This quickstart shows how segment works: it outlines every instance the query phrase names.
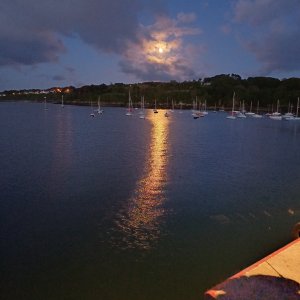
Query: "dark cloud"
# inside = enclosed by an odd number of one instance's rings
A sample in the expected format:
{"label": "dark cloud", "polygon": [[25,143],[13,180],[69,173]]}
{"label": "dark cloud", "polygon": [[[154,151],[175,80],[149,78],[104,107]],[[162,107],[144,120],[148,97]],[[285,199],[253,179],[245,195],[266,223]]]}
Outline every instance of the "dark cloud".
{"label": "dark cloud", "polygon": [[72,74],[76,73],[76,70],[72,67],[69,66],[65,67],[65,69],[68,73]]}
{"label": "dark cloud", "polygon": [[53,35],[46,33],[42,35],[38,34],[30,36],[19,37],[21,36],[15,37],[12,35],[9,37],[1,37],[0,58],[0,66],[9,65],[17,66],[20,65],[33,65],[38,63],[49,62],[53,62],[58,61],[59,54],[63,53],[65,49],[61,41]]}
{"label": "dark cloud", "polygon": [[255,54],[257,58],[262,64],[261,72],[266,75],[271,73],[275,71],[283,71],[290,72],[300,70],[300,33],[290,32],[289,34],[288,32],[284,34],[272,34],[268,36],[264,39],[264,43],[261,43],[255,40],[246,44],[247,48]]}
{"label": "dark cloud", "polygon": [[[40,1],[32,0],[2,0],[0,4],[0,35],[1,45],[0,54],[1,58],[0,62],[0,66],[17,64],[24,65],[55,61],[64,50],[64,47],[59,38],[65,36],[74,36],[79,38],[85,43],[90,44],[103,51],[117,53],[121,53],[127,40],[135,40],[137,31],[139,26],[138,19],[138,13],[150,6],[150,1],[146,0],[47,0]],[[153,0],[151,6],[154,10],[161,5],[161,1]]]}
{"label": "dark cloud", "polygon": [[[0,38],[2,45],[0,49],[0,66],[28,66],[48,62],[58,62],[61,55],[67,51],[63,43],[65,37],[74,37],[102,52],[118,54],[120,59],[120,65],[123,72],[133,74],[139,79],[150,79],[189,78],[195,74],[191,54],[195,52],[190,44],[183,45],[183,37],[200,34],[200,30],[191,26],[196,17],[193,13],[189,14],[181,13],[174,19],[166,17],[165,1],[159,0],[45,0],[41,1],[31,0],[2,0],[0,4]],[[148,24],[152,18],[156,20],[154,24],[145,26],[140,23],[141,14],[148,15]],[[148,52],[147,42],[152,42],[152,54]],[[164,47],[164,53],[159,53],[158,47]],[[68,75],[76,73],[67,71]]]}
{"label": "dark cloud", "polygon": [[52,80],[57,81],[63,81],[67,79],[62,75],[56,75],[54,76],[53,76]]}
{"label": "dark cloud", "polygon": [[261,66],[260,72],[266,75],[275,72],[290,72],[300,70],[300,59],[299,55],[300,47],[300,2],[297,0],[291,0],[287,1],[283,0],[239,0],[234,7],[234,14],[233,21],[239,25],[235,27],[245,48],[254,54]]}
{"label": "dark cloud", "polygon": [[241,23],[247,23],[254,26],[267,25],[275,20],[284,18],[291,15],[295,10],[299,9],[299,0],[288,0],[290,1],[282,0],[238,0],[234,8],[234,20]]}

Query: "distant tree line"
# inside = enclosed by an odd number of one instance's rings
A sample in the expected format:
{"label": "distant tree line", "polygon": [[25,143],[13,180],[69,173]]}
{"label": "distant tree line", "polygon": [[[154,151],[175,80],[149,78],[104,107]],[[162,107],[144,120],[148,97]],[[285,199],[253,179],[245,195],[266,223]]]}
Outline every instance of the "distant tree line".
{"label": "distant tree line", "polygon": [[66,87],[55,87],[41,93],[40,90],[5,91],[1,93],[1,100],[21,100],[44,101],[45,96],[50,102],[59,102],[63,95],[65,103],[84,105],[89,105],[91,102],[96,103],[100,96],[101,101],[101,105],[111,105],[124,106],[127,104],[129,91],[130,90],[132,100],[137,106],[142,96],[145,98],[146,106],[152,107],[156,99],[158,107],[170,107],[172,100],[177,107],[181,103],[183,107],[190,107],[197,96],[198,102],[206,102],[208,107],[231,107],[233,92],[235,92],[236,108],[243,102],[245,103],[245,108],[249,109],[251,101],[255,107],[258,100],[261,108],[267,110],[279,100],[282,111],[286,111],[290,105],[296,106],[297,99],[300,95],[300,78],[278,79],[270,77],[250,77],[244,80],[238,74],[222,74],[216,76],[190,81],[177,82],[173,80],[169,82],[146,82],[130,84],[116,83],[107,85],[105,84],[83,86],[78,88],[72,86]]}

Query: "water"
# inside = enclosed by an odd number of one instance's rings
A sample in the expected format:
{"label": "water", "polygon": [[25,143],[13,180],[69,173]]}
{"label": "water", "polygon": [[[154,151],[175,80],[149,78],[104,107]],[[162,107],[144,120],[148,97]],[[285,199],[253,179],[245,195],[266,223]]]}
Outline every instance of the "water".
{"label": "water", "polygon": [[147,120],[126,116],[123,108],[106,108],[103,116],[89,117],[91,108],[84,107],[49,105],[46,112],[43,104],[21,103],[0,103],[0,140],[1,270],[2,281],[1,292],[3,299],[52,299],[163,300],[202,299],[203,291],[290,241],[291,228],[300,218],[300,171],[300,126],[297,122],[275,121],[264,119],[227,120],[224,113],[210,114],[204,118],[193,120],[189,111],[173,112],[169,118],[147,111]]}

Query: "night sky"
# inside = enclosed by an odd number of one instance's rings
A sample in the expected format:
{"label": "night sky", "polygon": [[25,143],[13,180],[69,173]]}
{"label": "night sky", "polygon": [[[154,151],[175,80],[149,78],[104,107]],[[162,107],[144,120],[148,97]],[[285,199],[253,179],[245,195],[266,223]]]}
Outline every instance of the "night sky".
{"label": "night sky", "polygon": [[147,81],[192,80],[222,74],[238,74],[245,78],[252,76],[268,76],[280,78],[300,77],[300,0],[143,0],[0,0],[0,90],[13,89],[49,88],[55,86],[72,86],[79,87],[83,85],[120,82],[129,83]]}

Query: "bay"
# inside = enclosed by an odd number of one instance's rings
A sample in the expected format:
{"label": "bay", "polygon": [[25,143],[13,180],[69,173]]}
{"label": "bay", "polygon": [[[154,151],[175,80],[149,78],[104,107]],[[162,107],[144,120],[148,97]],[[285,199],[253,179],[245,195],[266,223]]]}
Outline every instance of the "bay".
{"label": "bay", "polygon": [[105,108],[103,115],[90,118],[90,107],[64,106],[49,104],[46,111],[43,104],[1,102],[0,107],[0,189],[2,294],[4,299],[138,299],[201,299],[205,290],[290,241],[291,228],[300,218],[299,186],[300,144],[299,140],[300,126],[297,122],[275,121],[266,118],[260,119],[227,120],[224,113],[209,113],[206,117],[194,120],[189,111],[171,113],[168,119],[161,110],[157,115],[147,109],[146,120],[139,119],[137,110],[132,117],[125,116],[124,108]]}

